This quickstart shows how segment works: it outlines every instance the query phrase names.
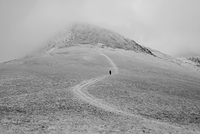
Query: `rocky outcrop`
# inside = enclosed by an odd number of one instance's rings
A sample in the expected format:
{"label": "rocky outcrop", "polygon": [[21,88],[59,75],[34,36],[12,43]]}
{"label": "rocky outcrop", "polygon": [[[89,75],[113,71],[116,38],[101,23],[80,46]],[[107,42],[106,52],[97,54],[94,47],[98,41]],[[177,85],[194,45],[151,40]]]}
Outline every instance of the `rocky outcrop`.
{"label": "rocky outcrop", "polygon": [[195,63],[196,65],[196,66],[200,67],[200,57],[190,57],[186,59],[189,60]]}

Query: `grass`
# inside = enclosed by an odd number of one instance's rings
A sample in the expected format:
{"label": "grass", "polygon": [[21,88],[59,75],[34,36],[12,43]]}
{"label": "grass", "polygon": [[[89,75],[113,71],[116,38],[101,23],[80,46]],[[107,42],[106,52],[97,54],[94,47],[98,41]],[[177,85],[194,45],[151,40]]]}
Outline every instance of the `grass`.
{"label": "grass", "polygon": [[[117,133],[121,134],[128,133],[150,133],[157,134],[169,132],[174,133],[190,133],[186,128],[178,129],[175,127],[148,122],[139,117],[128,117],[115,114],[89,104],[79,99],[71,92],[70,88],[78,84],[84,80],[99,76],[107,73],[110,66],[106,59],[91,49],[87,48],[73,47],[69,48],[54,50],[53,52],[42,55],[1,64],[0,69],[1,73],[0,78],[0,134],[34,134],[57,133],[61,134],[68,133],[78,133],[82,134],[87,133]],[[120,69],[118,75],[109,77],[109,78],[90,87],[89,92],[95,96],[115,105],[122,109],[132,113],[140,115],[142,117],[153,119],[179,123],[184,119],[184,124],[188,123],[187,119],[191,119],[193,124],[198,125],[198,119],[193,115],[199,115],[199,104],[197,98],[191,98],[188,96],[178,95],[179,87],[185,88],[198,86],[196,75],[192,76],[181,72],[177,72],[178,68],[172,69],[168,73],[156,65],[144,62],[133,55],[126,54],[115,51],[104,50],[106,54],[113,59]],[[175,90],[177,94],[166,92],[172,86],[179,86]],[[186,81],[185,85],[176,85],[176,82],[183,83]],[[173,80],[169,81],[172,76],[176,81]],[[187,77],[182,77],[179,75],[186,75]],[[173,81],[175,85],[169,84]],[[198,91],[195,88],[191,91]],[[180,112],[183,110],[184,114]]]}
{"label": "grass", "polygon": [[[102,133],[128,131],[131,127],[123,128],[116,124],[116,122],[120,123],[119,118],[124,118],[88,104],[74,97],[74,96],[70,90],[71,87],[86,79],[89,79],[107,73],[107,69],[109,66],[102,56],[92,51],[88,52],[84,50],[77,50],[73,49],[64,51],[73,51],[73,53],[66,53],[61,55],[56,52],[48,55],[23,59],[19,61],[11,62],[1,65],[1,74],[0,78],[1,84],[0,90],[1,94],[0,103],[0,133],[4,134],[9,133],[53,133],[55,131],[59,133]],[[124,124],[123,120],[120,124]],[[88,57],[92,54],[91,58]]]}
{"label": "grass", "polygon": [[200,93],[199,74],[194,75],[192,71],[188,70],[177,70],[180,66],[173,64],[174,68],[172,67],[167,69],[162,68],[157,64],[153,64],[149,61],[143,62],[142,60],[138,60],[134,58],[126,58],[126,60],[118,55],[114,53],[106,53],[112,58],[119,68],[119,75],[114,76],[104,81],[98,83],[90,88],[89,92],[99,98],[101,98],[112,104],[116,105],[122,109],[148,118],[179,124],[184,125],[193,125],[200,128]]}

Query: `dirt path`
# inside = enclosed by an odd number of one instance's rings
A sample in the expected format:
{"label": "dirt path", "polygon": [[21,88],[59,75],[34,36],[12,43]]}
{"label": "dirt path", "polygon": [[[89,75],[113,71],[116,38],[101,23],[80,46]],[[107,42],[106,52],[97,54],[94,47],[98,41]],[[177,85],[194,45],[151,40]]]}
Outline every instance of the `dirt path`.
{"label": "dirt path", "polygon": [[109,61],[111,65],[114,70],[114,74],[113,75],[119,74],[118,73],[118,68],[115,64],[108,56],[103,53],[99,51],[96,51],[99,53],[105,57],[106,57],[108,61]]}
{"label": "dirt path", "polygon": [[[93,96],[87,92],[87,88],[93,84],[97,83],[97,82],[101,81],[107,77],[111,76],[109,75],[105,75],[98,77],[84,81],[81,83],[72,88],[72,90],[75,94],[79,98],[89,103],[90,104],[103,109],[106,111],[107,111],[115,113],[120,114],[120,115],[131,116],[131,114],[128,114],[128,113],[117,109],[115,106],[105,102],[104,101]],[[113,72],[112,76],[118,74],[118,68],[115,64],[108,56],[103,53],[99,51],[96,51],[105,57],[110,63],[112,67],[114,72]]]}
{"label": "dirt path", "polygon": [[[95,97],[88,93],[87,88],[88,90],[88,87],[100,81],[101,81],[107,77],[111,76],[109,75],[103,75],[101,76],[87,80],[86,80],[72,88],[72,90],[77,97],[78,98],[92,105],[102,109],[109,112],[115,113],[119,115],[131,117],[135,117],[133,118],[135,119],[139,118],[145,122],[149,125],[150,125],[150,128],[156,128],[154,129],[161,127],[164,129],[168,130],[173,129],[180,132],[181,133],[186,133],[190,132],[194,133],[193,129],[192,131],[191,131],[186,128],[180,127],[181,126],[172,125],[166,122],[161,122],[156,120],[152,120],[146,119],[140,116],[123,111],[119,109],[115,106],[109,103],[108,103],[101,99]],[[114,71],[112,75],[114,75],[118,74],[118,68],[115,64],[108,56],[103,53],[99,51],[96,51],[106,58],[110,63]],[[200,134],[199,133],[199,132],[195,132],[196,133]]]}

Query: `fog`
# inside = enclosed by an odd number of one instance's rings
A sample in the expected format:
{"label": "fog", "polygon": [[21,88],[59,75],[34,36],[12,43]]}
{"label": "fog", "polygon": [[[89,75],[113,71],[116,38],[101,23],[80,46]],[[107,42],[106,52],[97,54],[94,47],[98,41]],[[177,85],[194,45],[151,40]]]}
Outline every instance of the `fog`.
{"label": "fog", "polygon": [[70,24],[76,21],[82,21],[98,25],[115,31],[125,36],[134,40],[140,44],[160,51],[173,56],[187,56],[200,54],[200,24],[200,0],[15,0],[0,0],[0,15],[1,19],[0,24],[0,62],[20,58],[48,42],[51,38]]}

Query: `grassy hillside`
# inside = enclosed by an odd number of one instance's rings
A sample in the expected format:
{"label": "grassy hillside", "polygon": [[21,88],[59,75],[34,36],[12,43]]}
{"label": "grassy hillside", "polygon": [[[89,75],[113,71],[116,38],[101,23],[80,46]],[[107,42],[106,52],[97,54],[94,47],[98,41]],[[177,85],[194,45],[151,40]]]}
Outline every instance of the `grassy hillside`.
{"label": "grassy hillside", "polygon": [[[130,51],[120,50],[115,50],[81,47],[80,46],[67,48],[57,49],[35,56],[5,63],[0,65],[0,134],[37,134],[50,133],[54,134],[59,133],[81,133],[79,134],[88,133],[117,133],[122,134],[127,133],[150,133],[154,134],[167,133],[197,133],[196,128],[199,128],[199,114],[200,108],[199,98],[199,74],[193,71],[188,71],[185,67],[150,56]],[[135,117],[122,116],[102,109],[85,102],[73,94],[71,88],[81,82],[101,75],[108,74],[108,70],[110,69],[110,65],[106,58],[96,52],[96,50],[102,51],[112,59],[119,68],[119,74],[114,76],[109,76],[107,79],[89,87],[89,92],[96,97],[117,107],[132,114],[139,115]],[[152,122],[151,120],[163,122],[167,122],[167,124],[157,123]],[[191,130],[190,125],[193,129]]]}
{"label": "grassy hillside", "polygon": [[[124,134],[141,133],[145,134],[149,133],[154,134],[200,134],[200,73],[195,67],[191,68],[190,63],[199,64],[198,59],[187,59],[187,62],[145,47],[138,44],[134,41],[124,37],[112,31],[92,25],[78,23],[73,25],[54,39],[47,45],[32,55],[21,59],[10,61],[0,64],[0,134],[63,134],[67,133],[71,134],[98,134],[111,133]],[[84,89],[88,94],[85,94],[79,88],[79,96],[74,92],[74,88],[80,87],[86,82]],[[114,73],[113,67],[120,72],[115,75],[107,75],[110,69]],[[96,78],[103,75],[106,78],[101,81]],[[87,85],[88,80],[91,84]],[[93,81],[97,79],[97,82]],[[84,95],[86,96],[84,101]]]}
{"label": "grassy hillside", "polygon": [[106,52],[107,55],[112,58],[119,68],[119,75],[110,78],[104,81],[98,83],[94,85],[90,88],[89,92],[97,97],[117,106],[123,110],[150,118],[173,123],[184,125],[191,125],[200,128],[200,73],[185,67],[169,61],[165,61],[161,59],[151,57],[147,57],[124,51],[125,52],[114,53],[116,52]]}
{"label": "grassy hillside", "polygon": [[[49,131],[47,129],[57,122],[66,119],[66,125],[71,122],[68,117],[75,119],[84,112],[84,109],[91,113],[94,108],[82,102],[81,104],[78,100],[74,98],[72,93],[69,91],[71,87],[79,83],[84,80],[92,78],[107,73],[107,68],[108,66],[106,61],[102,60],[102,57],[94,53],[97,52],[89,51],[91,52],[70,48],[72,49],[65,50],[63,49],[60,51],[43,55],[39,55],[34,57],[22,59],[15,61],[8,62],[0,65],[0,73],[1,71],[0,80],[0,134],[4,134],[11,133],[15,134],[28,133],[44,133]],[[72,124],[67,126],[73,128]],[[59,125],[56,127],[64,127]],[[61,117],[63,116],[67,118]]]}

